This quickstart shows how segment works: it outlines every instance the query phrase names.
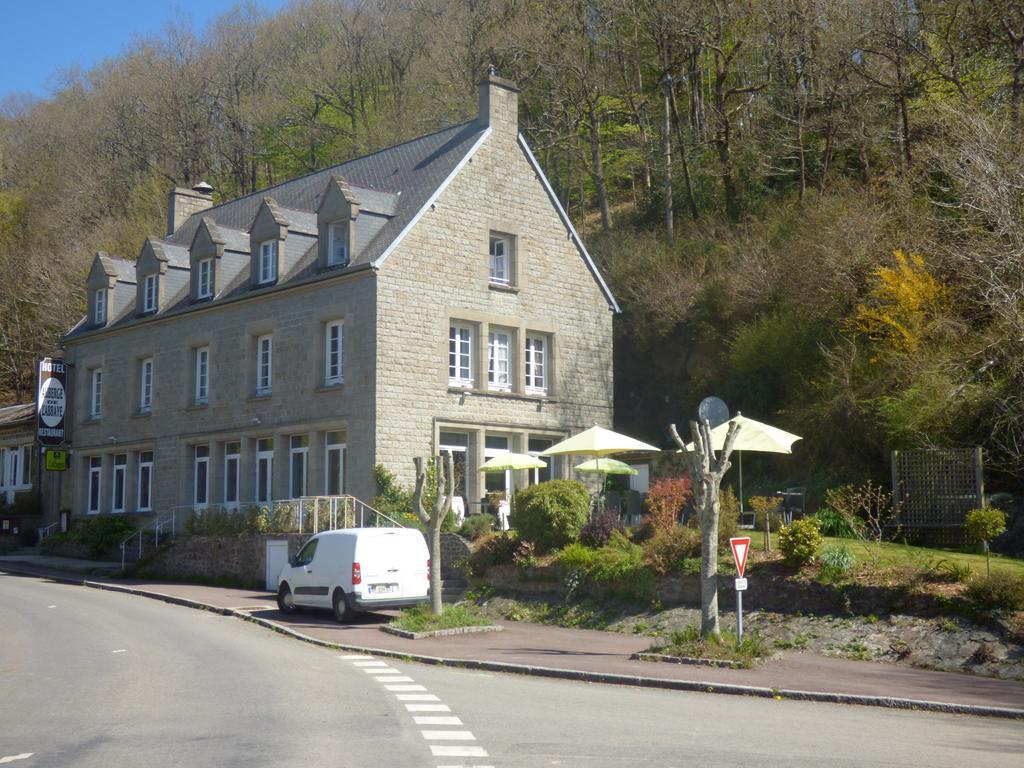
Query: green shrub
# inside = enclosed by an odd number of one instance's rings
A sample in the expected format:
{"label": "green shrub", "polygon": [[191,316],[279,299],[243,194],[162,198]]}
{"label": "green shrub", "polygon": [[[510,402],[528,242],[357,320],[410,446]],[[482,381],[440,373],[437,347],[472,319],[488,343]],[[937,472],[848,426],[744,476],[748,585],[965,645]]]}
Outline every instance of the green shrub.
{"label": "green shrub", "polygon": [[491,514],[484,513],[480,514],[471,515],[465,518],[459,530],[459,534],[465,538],[475,541],[492,533],[494,529],[495,519]]}
{"label": "green shrub", "polygon": [[116,547],[130,534],[138,530],[133,520],[124,517],[104,515],[92,518],[80,518],[75,520],[72,527],[71,536],[74,540],[86,547],[90,558],[97,559],[101,557],[108,551]]}
{"label": "green shrub", "polygon": [[965,532],[969,540],[983,542],[986,558],[987,573],[991,574],[989,558],[989,545],[992,539],[996,538],[1004,533],[1006,529],[1006,517],[1003,511],[991,506],[987,506],[971,510],[967,513],[965,520]]}
{"label": "green shrub", "polygon": [[856,563],[856,559],[851,549],[844,544],[833,544],[824,548],[821,553],[820,558],[823,571],[829,572],[833,574],[844,574],[850,571]]}
{"label": "green shrub", "polygon": [[813,517],[808,517],[793,521],[790,525],[781,527],[778,539],[779,547],[787,563],[796,567],[800,567],[812,563],[816,559],[817,553],[823,542],[817,518]]}
{"label": "green shrub", "polygon": [[593,516],[582,528],[580,534],[580,543],[590,547],[602,547],[608,543],[614,531],[625,532],[625,528],[616,513],[606,511]]}
{"label": "green shrub", "polygon": [[621,533],[614,531],[608,545],[597,549],[592,549],[578,543],[571,544],[562,551],[559,560],[571,597],[584,592],[603,597],[610,597],[626,601],[649,601],[653,595],[654,575],[645,565],[642,547],[632,543]]}
{"label": "green shrub", "polygon": [[643,543],[642,548],[645,562],[652,572],[659,576],[682,571],[686,560],[699,558],[701,548],[700,531],[688,526],[678,527],[667,533],[660,533]]}
{"label": "green shrub", "polygon": [[850,520],[829,507],[822,507],[814,514],[818,520],[821,533],[826,536],[840,538],[855,538],[857,534],[852,525]]}
{"label": "green shrub", "polygon": [[730,549],[729,539],[736,536],[739,532],[740,514],[740,502],[730,487],[720,493],[720,511],[718,525],[718,547],[720,552],[726,552]]}
{"label": "green shrub", "polygon": [[983,609],[1013,611],[1024,610],[1024,576],[1016,575],[1003,571],[973,579],[967,584],[966,596],[975,605]]}
{"label": "green shrub", "polygon": [[648,517],[654,527],[660,532],[667,532],[676,527],[687,501],[692,497],[692,489],[689,475],[677,478],[665,478],[657,480],[651,484],[644,500],[644,505],[648,513]]}
{"label": "green shrub", "polygon": [[371,505],[380,512],[394,520],[405,522],[402,518],[412,512],[412,492],[398,484],[393,473],[381,464],[376,464],[373,469],[377,492]]}
{"label": "green shrub", "polygon": [[518,493],[513,522],[521,538],[534,542],[540,552],[544,552],[559,548],[577,540],[590,512],[590,494],[581,482],[569,480],[553,480],[532,486]]}
{"label": "green shrub", "polygon": [[519,542],[516,536],[507,531],[497,535],[486,536],[478,540],[468,563],[470,572],[476,576],[483,576],[491,566],[509,564],[513,563]]}

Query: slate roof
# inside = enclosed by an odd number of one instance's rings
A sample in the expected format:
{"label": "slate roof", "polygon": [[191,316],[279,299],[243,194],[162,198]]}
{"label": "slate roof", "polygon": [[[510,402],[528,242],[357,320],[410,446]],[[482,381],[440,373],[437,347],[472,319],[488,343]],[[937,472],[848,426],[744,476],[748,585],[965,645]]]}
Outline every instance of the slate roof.
{"label": "slate roof", "polygon": [[135,266],[136,262],[109,256],[105,254],[100,254],[100,259],[108,275],[114,275],[118,281],[135,284],[136,282]]}
{"label": "slate roof", "polygon": [[23,424],[23,422],[31,422],[35,414],[35,407],[34,403],[24,403],[0,408],[0,428]]}
{"label": "slate roof", "polygon": [[220,227],[247,232],[264,197],[272,197],[294,231],[316,234],[316,214],[320,196],[332,175],[342,176],[359,202],[360,210],[384,215],[390,218],[373,239],[352,258],[351,265],[370,263],[378,258],[412,220],[429,198],[458,165],[486,129],[484,125],[474,120],[300,177],[215,206],[191,217],[164,242],[186,247],[190,244],[202,217],[211,217]]}

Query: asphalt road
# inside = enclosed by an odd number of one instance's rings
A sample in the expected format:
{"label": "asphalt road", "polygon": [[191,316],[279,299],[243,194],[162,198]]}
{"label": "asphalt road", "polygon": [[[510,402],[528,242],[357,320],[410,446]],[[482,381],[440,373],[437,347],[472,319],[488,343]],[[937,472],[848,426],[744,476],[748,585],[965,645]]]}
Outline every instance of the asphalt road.
{"label": "asphalt road", "polygon": [[145,766],[389,766],[647,766],[957,766],[1019,766],[1024,764],[1024,724],[1017,721],[617,687],[445,669],[384,659],[358,658],[292,640],[239,620],[132,596],[0,574],[0,765],[30,768],[45,766]]}

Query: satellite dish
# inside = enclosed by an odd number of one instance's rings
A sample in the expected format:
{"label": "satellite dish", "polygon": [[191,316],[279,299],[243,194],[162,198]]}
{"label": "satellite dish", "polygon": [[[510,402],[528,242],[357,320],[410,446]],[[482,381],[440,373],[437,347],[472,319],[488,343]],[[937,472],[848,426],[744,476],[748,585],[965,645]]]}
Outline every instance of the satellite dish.
{"label": "satellite dish", "polygon": [[712,429],[728,421],[730,417],[728,408],[725,402],[719,398],[714,396],[710,396],[702,400],[698,407],[698,416],[701,421],[708,421]]}

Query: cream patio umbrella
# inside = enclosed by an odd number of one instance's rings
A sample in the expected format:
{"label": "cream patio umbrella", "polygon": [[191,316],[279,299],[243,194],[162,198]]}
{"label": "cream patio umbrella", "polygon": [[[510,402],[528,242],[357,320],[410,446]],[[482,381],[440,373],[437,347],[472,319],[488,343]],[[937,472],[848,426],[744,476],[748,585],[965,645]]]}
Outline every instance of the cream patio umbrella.
{"label": "cream patio umbrella", "polygon": [[[761,422],[748,418],[737,412],[736,416],[711,430],[712,446],[713,450],[722,450],[731,423],[736,422],[740,428],[732,448],[739,453],[739,476],[741,511],[743,513],[743,482],[742,455],[744,451],[766,452],[792,454],[792,444],[803,438],[801,437]],[[692,442],[686,445],[686,449],[690,451],[695,450]]]}
{"label": "cream patio umbrella", "polygon": [[609,474],[636,475],[639,473],[637,469],[619,460],[608,458],[596,458],[584,462],[573,468],[576,472]]}
{"label": "cream patio umbrella", "polygon": [[[480,466],[480,471],[487,473],[494,473],[547,467],[547,463],[534,456],[516,453],[504,453],[489,459]],[[498,515],[499,519],[499,527],[503,530],[508,530],[508,512],[503,515],[499,507]],[[511,511],[514,503],[515,486],[512,481],[509,505]]]}

